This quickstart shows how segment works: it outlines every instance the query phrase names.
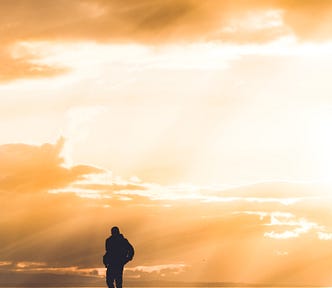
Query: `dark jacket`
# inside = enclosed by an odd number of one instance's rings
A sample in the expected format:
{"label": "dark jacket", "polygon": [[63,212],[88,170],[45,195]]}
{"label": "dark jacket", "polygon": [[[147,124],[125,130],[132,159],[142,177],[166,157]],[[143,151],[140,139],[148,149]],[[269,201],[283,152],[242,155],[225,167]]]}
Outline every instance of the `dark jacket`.
{"label": "dark jacket", "polygon": [[134,249],[133,247],[126,238],[124,238],[122,234],[118,234],[120,235],[113,235],[106,239],[105,245],[106,251],[106,253],[103,260],[105,266],[109,265],[114,266],[119,266],[124,265],[132,259],[134,255]]}

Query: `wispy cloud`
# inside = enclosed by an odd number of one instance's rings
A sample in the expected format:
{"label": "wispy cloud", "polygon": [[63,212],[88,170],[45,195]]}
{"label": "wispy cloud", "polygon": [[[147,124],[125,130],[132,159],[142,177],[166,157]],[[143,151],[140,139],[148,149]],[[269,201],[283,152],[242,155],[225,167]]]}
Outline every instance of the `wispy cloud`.
{"label": "wispy cloud", "polygon": [[10,261],[0,261],[0,267],[7,266],[11,266],[12,264],[12,262]]}
{"label": "wispy cloud", "polygon": [[154,272],[161,273],[165,271],[165,270],[169,270],[173,272],[174,273],[178,273],[176,274],[183,272],[187,266],[188,265],[180,263],[182,264],[164,264],[160,265],[144,266],[137,266],[130,268],[125,269],[129,271],[140,272],[150,273]]}
{"label": "wispy cloud", "polygon": [[47,264],[44,262],[30,262],[26,261],[24,262],[20,262],[16,263],[16,268],[21,269],[31,269],[29,268],[35,269],[39,269],[41,267],[45,267]]}
{"label": "wispy cloud", "polygon": [[29,53],[29,50],[25,50],[25,53],[14,53],[12,46],[6,47],[1,49],[0,50],[0,60],[2,64],[0,70],[0,82],[6,82],[22,78],[29,78],[52,77],[63,74],[68,72],[69,68],[61,66],[53,65],[53,66],[45,64],[39,63],[40,56]]}
{"label": "wispy cloud", "polygon": [[332,240],[332,233],[322,232],[318,232],[317,235],[318,233],[318,238],[321,240]]}
{"label": "wispy cloud", "polygon": [[84,276],[90,276],[101,277],[105,276],[105,268],[85,268],[74,266],[65,267],[59,266],[51,266],[44,262],[31,262],[27,261],[23,262],[17,262],[14,266],[12,262],[5,266],[9,266],[8,271],[16,272],[33,273],[40,273],[45,274],[49,273],[56,274],[77,275]]}
{"label": "wispy cloud", "polygon": [[323,227],[318,224],[314,222],[309,221],[303,218],[298,219],[293,215],[279,215],[279,218],[275,215],[271,217],[271,222],[264,225],[273,226],[279,226],[284,228],[287,227],[295,227],[291,230],[287,229],[287,230],[281,232],[277,232],[273,231],[264,233],[264,236],[277,239],[281,239],[296,238],[303,234],[309,233],[311,231],[317,231],[324,229]]}

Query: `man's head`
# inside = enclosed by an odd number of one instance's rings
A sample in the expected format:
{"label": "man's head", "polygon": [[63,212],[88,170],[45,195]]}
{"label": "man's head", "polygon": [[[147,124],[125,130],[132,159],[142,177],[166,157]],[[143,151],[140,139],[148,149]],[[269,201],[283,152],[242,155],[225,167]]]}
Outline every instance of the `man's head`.
{"label": "man's head", "polygon": [[120,231],[118,227],[116,226],[115,226],[111,228],[111,234],[114,236],[116,236],[120,234]]}

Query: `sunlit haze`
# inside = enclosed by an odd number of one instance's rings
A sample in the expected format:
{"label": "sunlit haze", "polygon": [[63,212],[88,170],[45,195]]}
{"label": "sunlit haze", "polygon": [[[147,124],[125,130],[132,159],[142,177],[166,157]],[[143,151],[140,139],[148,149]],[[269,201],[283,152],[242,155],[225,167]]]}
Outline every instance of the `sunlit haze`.
{"label": "sunlit haze", "polygon": [[234,283],[284,285],[332,285],[332,88],[331,84],[332,66],[332,0],[236,0],[122,0],[2,0],[0,4],[0,193],[1,200],[0,286],[28,284],[38,286],[46,284],[98,285],[104,281],[105,270],[102,261],[105,239],[116,224],[136,248],[135,258],[125,268],[125,282],[134,285],[156,285],[165,281],[199,283]]}

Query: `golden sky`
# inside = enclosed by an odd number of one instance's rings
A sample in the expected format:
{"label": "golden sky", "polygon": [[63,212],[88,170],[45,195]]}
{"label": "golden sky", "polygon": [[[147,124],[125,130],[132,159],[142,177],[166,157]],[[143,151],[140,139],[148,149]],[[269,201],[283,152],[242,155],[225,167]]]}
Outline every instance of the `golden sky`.
{"label": "golden sky", "polygon": [[57,275],[60,282],[70,275],[82,282],[103,276],[101,257],[110,226],[118,225],[137,249],[136,259],[127,266],[126,277],[134,281],[149,280],[213,281],[318,284],[331,284],[330,268],[332,263],[332,225],[330,208],[332,193],[332,91],[330,77],[332,70],[332,0],[225,0],[124,0],[1,0],[0,5],[0,189],[1,204],[0,279],[3,284],[14,275],[23,281],[45,281],[45,275]]}

